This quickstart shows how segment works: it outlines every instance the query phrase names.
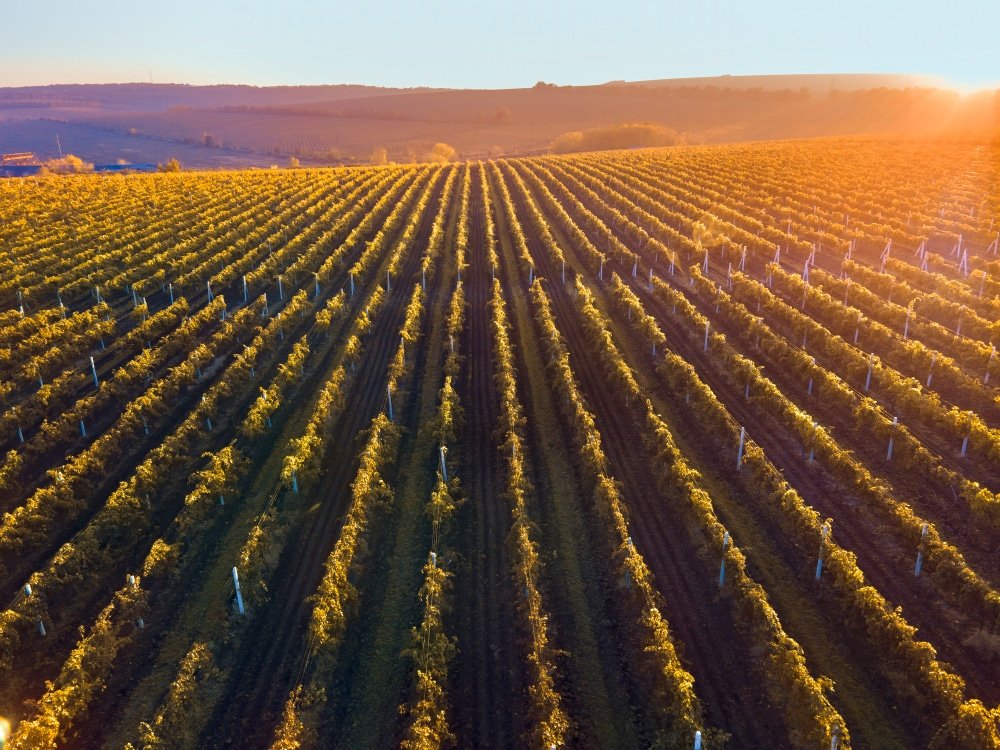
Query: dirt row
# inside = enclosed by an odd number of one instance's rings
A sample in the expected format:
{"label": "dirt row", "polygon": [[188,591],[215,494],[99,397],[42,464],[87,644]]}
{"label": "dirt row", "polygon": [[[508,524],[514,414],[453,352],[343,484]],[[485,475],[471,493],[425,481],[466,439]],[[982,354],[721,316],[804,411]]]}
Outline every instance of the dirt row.
{"label": "dirt row", "polygon": [[459,378],[459,397],[464,410],[464,425],[460,434],[461,455],[459,472],[467,498],[456,522],[460,565],[455,581],[451,632],[455,632],[458,647],[449,694],[454,714],[454,729],[461,747],[494,748],[498,750],[515,746],[525,729],[524,701],[526,686],[520,650],[515,640],[516,624],[515,602],[506,538],[511,528],[511,513],[502,492],[503,483],[498,460],[495,435],[498,426],[499,406],[494,379],[493,339],[489,302],[493,291],[486,247],[483,195],[486,186],[476,178],[470,198],[470,224],[466,288],[466,325],[462,335],[463,360]]}

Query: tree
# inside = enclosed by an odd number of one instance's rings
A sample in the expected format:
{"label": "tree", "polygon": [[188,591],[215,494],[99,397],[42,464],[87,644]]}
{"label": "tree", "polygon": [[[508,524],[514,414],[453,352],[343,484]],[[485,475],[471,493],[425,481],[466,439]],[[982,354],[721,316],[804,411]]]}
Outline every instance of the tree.
{"label": "tree", "polygon": [[444,143],[436,143],[427,156],[427,161],[442,163],[447,163],[453,161],[457,155],[456,149],[448,144]]}
{"label": "tree", "polygon": [[292,168],[292,169],[300,167],[300,160],[295,156],[290,156],[288,160],[288,168]]}
{"label": "tree", "polygon": [[388,163],[388,153],[386,148],[382,147],[376,147],[371,153],[369,160],[372,165],[384,165]]}
{"label": "tree", "polygon": [[181,164],[176,158],[172,158],[164,163],[157,164],[157,171],[162,172],[177,172],[181,171]]}
{"label": "tree", "polygon": [[216,138],[213,134],[207,132],[203,132],[201,136],[200,141],[201,145],[211,148],[217,146],[218,142]]}
{"label": "tree", "polygon": [[81,158],[71,154],[67,154],[64,158],[48,160],[44,163],[42,173],[73,174],[92,172],[94,167],[92,163],[84,162]]}

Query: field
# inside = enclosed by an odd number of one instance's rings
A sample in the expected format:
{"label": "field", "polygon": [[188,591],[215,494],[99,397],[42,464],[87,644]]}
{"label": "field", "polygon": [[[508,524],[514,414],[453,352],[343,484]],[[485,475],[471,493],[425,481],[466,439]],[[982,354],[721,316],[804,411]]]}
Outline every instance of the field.
{"label": "field", "polygon": [[7,748],[691,748],[699,731],[703,748],[1000,748],[1000,261],[1000,141],[851,137],[425,165],[29,179],[0,181],[0,598],[0,713],[15,726]]}
{"label": "field", "polygon": [[[159,163],[176,157],[186,169],[214,169],[287,164],[291,155],[312,166],[370,164],[375,149],[384,149],[390,162],[421,162],[438,141],[452,145],[463,160],[543,154],[564,133],[629,123],[656,123],[679,133],[686,143],[719,143],[872,133],[912,134],[927,137],[951,131],[992,133],[1000,124],[1000,102],[994,90],[963,98],[916,77],[860,75],[780,75],[776,76],[728,76],[576,86],[539,85],[517,89],[395,89],[355,86],[193,86],[168,84],[67,85],[0,89],[0,152],[33,151],[43,160],[59,156],[55,135],[59,135],[62,149],[93,163]],[[598,146],[604,148],[651,144],[627,143]]]}

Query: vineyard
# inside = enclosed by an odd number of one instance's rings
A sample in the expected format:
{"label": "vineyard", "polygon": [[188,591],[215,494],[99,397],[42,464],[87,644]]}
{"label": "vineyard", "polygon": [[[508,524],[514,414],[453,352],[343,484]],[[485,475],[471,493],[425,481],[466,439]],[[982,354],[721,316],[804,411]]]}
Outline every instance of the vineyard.
{"label": "vineyard", "polygon": [[555,748],[1000,748],[1000,142],[839,138],[428,165],[2,180],[0,190],[0,714],[13,725],[6,748]]}

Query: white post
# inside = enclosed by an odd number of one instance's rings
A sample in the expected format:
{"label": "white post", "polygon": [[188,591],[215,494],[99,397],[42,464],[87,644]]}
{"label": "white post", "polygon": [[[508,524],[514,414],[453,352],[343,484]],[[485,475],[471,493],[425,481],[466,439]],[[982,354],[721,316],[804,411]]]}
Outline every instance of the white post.
{"label": "white post", "polygon": [[780,260],[781,250],[780,245],[775,245],[775,253],[772,260],[774,264],[780,265]]}
{"label": "white post", "polygon": [[632,273],[632,277],[635,278],[637,277],[637,260],[634,260],[633,265]]}
{"label": "white post", "polygon": [[387,394],[388,416],[390,421],[394,421],[393,407],[392,402],[392,398],[391,385],[387,384]]}
{"label": "white post", "polygon": [[809,454],[808,458],[808,462],[811,463],[815,460],[815,448],[816,436],[818,425],[816,421],[813,421],[812,426],[813,428]]}
{"label": "white post", "polygon": [[444,482],[448,483],[448,478],[446,462],[447,448],[446,446],[440,446],[439,453],[440,457],[440,461],[442,476]]}
{"label": "white post", "polygon": [[996,352],[996,346],[991,344],[991,350],[986,367],[986,372],[983,381],[984,385],[987,385],[989,382],[990,374],[989,369],[992,362],[995,356]]}
{"label": "white post", "polygon": [[534,278],[534,270],[533,265],[529,267],[529,276],[528,280],[529,286],[533,284]]}
{"label": "white post", "polygon": [[243,275],[242,280],[243,292],[244,300],[244,304],[247,304],[248,300],[248,287],[247,280],[245,275]]}
{"label": "white post", "polygon": [[292,472],[292,485],[293,493],[298,494],[299,490],[297,478],[297,472]]}
{"label": "white post", "polygon": [[730,536],[728,530],[724,534],[722,546],[722,557],[721,561],[718,586],[722,588],[724,584],[725,574],[725,554],[729,544]]}
{"label": "white post", "polygon": [[704,346],[704,351],[708,351],[709,339],[710,325],[710,321],[706,321],[705,327]]}
{"label": "white post", "polygon": [[320,295],[320,287],[318,277],[318,273],[314,273],[314,287],[315,293],[314,300],[317,300]]}
{"label": "white post", "polygon": [[[626,589],[629,590],[631,589],[631,573],[629,569],[626,569],[625,574],[625,579]],[[630,552],[634,549],[633,542],[630,535],[626,540],[626,544]]]}
{"label": "white post", "polygon": [[25,441],[22,430],[21,426],[17,426],[17,432],[19,439],[19,440],[22,445]]}
{"label": "white post", "polygon": [[422,267],[421,271],[422,279],[421,283],[422,291],[426,292],[426,268]]}
{"label": "white post", "polygon": [[963,439],[960,456],[964,458],[967,456],[968,447],[970,439],[970,432],[967,432]]}
{"label": "white post", "polygon": [[815,575],[815,580],[820,580],[824,559],[825,544],[828,538],[830,531],[830,526],[829,522],[825,522],[822,527],[821,534],[821,539]]}
{"label": "white post", "polygon": [[168,283],[168,287],[169,293],[170,304],[174,304],[174,298],[172,286],[172,283]]}
{"label": "white post", "polygon": [[912,309],[913,308],[908,308],[905,322],[904,326],[903,337],[905,341],[908,337],[908,331]]}
{"label": "white post", "polygon": [[935,351],[932,355],[931,363],[930,364],[928,374],[926,381],[926,387],[930,388],[932,380],[933,370],[934,365],[936,361],[937,354]]}
{"label": "white post", "polygon": [[98,286],[95,285],[95,290],[96,300],[99,304],[103,301],[101,297],[100,291]]}
{"label": "white post", "polygon": [[702,736],[701,731],[696,731],[695,733],[693,750],[702,750]]}
{"label": "white post", "polygon": [[[653,290],[653,269],[650,267],[648,277],[648,285],[650,294]],[[671,262],[671,276],[673,273],[673,262]]]}
{"label": "white post", "polygon": [[740,434],[738,450],[737,463],[737,468],[738,472],[741,469],[743,457],[744,450],[745,436],[745,427],[741,426],[740,430]]}
{"label": "white post", "polygon": [[894,440],[894,435],[896,427],[898,423],[898,416],[894,416],[892,423],[892,430],[889,437],[886,460],[888,461],[892,459]]}
{"label": "white post", "polygon": [[742,246],[741,254],[739,266],[739,270],[741,273],[745,272],[745,267],[747,254],[747,250],[746,246]]}
{"label": "white post", "polygon": [[237,569],[234,565],[232,569],[232,574],[235,590],[237,604],[240,616],[245,615],[244,603],[243,603]]}
{"label": "white post", "polygon": [[865,383],[865,392],[869,392],[870,385],[874,364],[874,355],[869,355],[869,365]]}
{"label": "white post", "polygon": [[130,286],[133,300],[133,308],[138,307],[138,300],[137,295],[134,284]]}
{"label": "white post", "polygon": [[832,731],[831,737],[831,741],[830,750],[839,750],[840,731],[840,727],[835,725]]}
{"label": "white post", "polygon": [[928,523],[923,523],[922,527],[921,538],[919,546],[915,565],[914,574],[915,577],[919,577],[922,569],[922,561],[924,546],[928,530]]}
{"label": "white post", "polygon": [[563,259],[561,265],[561,275],[562,283],[564,283],[564,285],[566,281],[565,264],[565,259]]}
{"label": "white post", "polygon": [[283,289],[282,276],[280,275],[279,274],[278,279],[279,300],[283,300]]}
{"label": "white post", "polygon": [[727,285],[729,289],[733,289],[732,274],[732,265],[731,261],[728,265],[727,276]]}
{"label": "white post", "polygon": [[93,358],[91,355],[90,361],[92,373],[95,385],[95,389],[99,389],[99,382],[95,363]]}
{"label": "white post", "polygon": [[709,256],[708,249],[706,249],[704,258],[702,266],[702,270],[703,274],[708,275],[709,261]]}
{"label": "white post", "polygon": [[[675,254],[672,252],[668,271],[669,275],[673,276],[675,269]],[[652,277],[652,269],[650,269],[650,280]]]}
{"label": "white post", "polygon": [[350,293],[352,297],[354,296],[355,292],[355,284],[354,275],[353,271],[350,275],[350,288],[351,292]]}
{"label": "white post", "polygon": [[79,428],[81,435],[81,436],[86,437],[87,434],[85,424],[83,419],[81,418],[79,421]]}
{"label": "white post", "polygon": [[207,296],[207,301],[210,302],[214,299],[213,295],[209,280],[206,280]]}
{"label": "white post", "polygon": [[600,260],[599,275],[599,279],[603,281],[603,272],[604,264],[605,260],[603,256],[602,256]]}

